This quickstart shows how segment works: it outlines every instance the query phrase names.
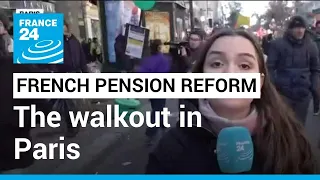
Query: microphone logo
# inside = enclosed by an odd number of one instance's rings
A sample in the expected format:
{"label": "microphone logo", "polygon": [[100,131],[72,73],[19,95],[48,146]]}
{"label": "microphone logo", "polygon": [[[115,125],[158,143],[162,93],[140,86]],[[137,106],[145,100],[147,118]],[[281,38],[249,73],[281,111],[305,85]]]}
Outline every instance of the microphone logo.
{"label": "microphone logo", "polygon": [[247,148],[253,145],[248,141],[244,141],[242,142],[236,142],[236,152],[240,153],[239,154],[238,159],[238,161],[250,160],[253,160],[253,148]]}
{"label": "microphone logo", "polygon": [[252,166],[254,154],[254,149],[253,144],[250,133],[246,128],[242,127],[228,127],[230,128],[225,128],[221,130],[218,136],[216,150],[217,148],[217,159],[220,169],[224,173],[235,173],[246,172],[250,170]]}

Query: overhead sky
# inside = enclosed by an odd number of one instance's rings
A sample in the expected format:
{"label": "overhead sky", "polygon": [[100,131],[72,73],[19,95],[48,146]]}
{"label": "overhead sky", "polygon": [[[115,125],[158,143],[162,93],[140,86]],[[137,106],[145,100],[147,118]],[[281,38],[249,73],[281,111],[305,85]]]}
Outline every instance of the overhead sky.
{"label": "overhead sky", "polygon": [[239,1],[241,4],[243,8],[242,14],[246,16],[250,16],[255,13],[262,14],[267,10],[269,1]]}
{"label": "overhead sky", "polygon": [[[271,1],[238,1],[236,2],[240,2],[243,8],[243,10],[241,12],[242,15],[247,16],[248,16],[252,18],[250,20],[250,24],[253,25],[256,23],[256,18],[254,17],[251,17],[253,15],[254,13],[261,14],[265,13],[268,8],[268,3]],[[288,1],[288,6],[292,6],[294,4],[292,4],[293,2],[292,1]]]}
{"label": "overhead sky", "polygon": [[253,25],[256,23],[256,18],[251,16],[255,13],[260,14],[266,13],[264,12],[267,10],[269,1],[237,1],[241,3],[243,10],[241,12],[242,15],[247,16],[252,17],[251,18],[250,20],[250,24]]}

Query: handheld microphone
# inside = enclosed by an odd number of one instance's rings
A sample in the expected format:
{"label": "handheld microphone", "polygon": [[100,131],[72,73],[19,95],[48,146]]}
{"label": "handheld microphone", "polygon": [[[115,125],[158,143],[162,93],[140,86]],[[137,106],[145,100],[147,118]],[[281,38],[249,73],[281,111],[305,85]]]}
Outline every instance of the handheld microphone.
{"label": "handheld microphone", "polygon": [[216,150],[217,154],[217,158],[220,169],[223,173],[240,173],[250,171],[252,167],[253,162],[254,150],[252,139],[250,134],[247,128],[241,127],[229,127],[221,130],[218,136]]}

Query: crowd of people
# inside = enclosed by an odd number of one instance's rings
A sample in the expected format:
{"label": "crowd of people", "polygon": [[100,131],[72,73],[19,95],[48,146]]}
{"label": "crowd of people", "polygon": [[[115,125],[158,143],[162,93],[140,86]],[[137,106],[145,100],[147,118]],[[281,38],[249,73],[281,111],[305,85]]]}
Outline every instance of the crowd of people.
{"label": "crowd of people", "polygon": [[[248,129],[254,141],[254,161],[251,170],[247,174],[315,174],[319,172],[319,162],[318,150],[314,148],[306,136],[304,125],[306,118],[308,105],[312,98],[314,99],[314,114],[319,115],[319,64],[319,38],[311,39],[306,33],[306,23],[301,17],[297,16],[291,18],[287,31],[283,37],[276,39],[269,38],[262,48],[257,40],[248,32],[242,29],[221,29],[208,36],[199,29],[193,30],[188,37],[188,46],[170,47],[170,54],[165,54],[160,50],[164,43],[158,39],[150,40],[149,54],[143,58],[137,72],[146,73],[261,73],[261,99],[182,99],[179,104],[185,104],[185,111],[199,111],[202,115],[202,127],[183,128],[178,125],[168,130],[162,128],[148,128],[145,133],[148,138],[147,145],[154,147],[150,153],[146,169],[146,174],[222,174],[217,162],[216,148],[217,136],[221,129],[234,126],[242,126]],[[45,112],[51,111],[53,106],[59,100],[34,100],[30,99],[12,100],[12,72],[52,72],[73,73],[88,72],[88,62],[101,61],[101,48],[96,39],[79,42],[75,36],[71,33],[67,22],[65,22],[64,43],[64,65],[46,65],[40,66],[12,65],[12,53],[4,38],[7,31],[5,24],[2,32],[1,25],[4,21],[0,16],[0,43],[1,67],[0,83],[6,86],[2,86],[1,99],[1,116],[5,117],[0,122],[0,173],[7,173],[28,167],[33,163],[32,152],[25,152],[19,161],[14,159],[14,139],[20,137],[30,138],[30,128],[18,128],[18,113],[12,110],[13,105],[25,105],[36,104]],[[150,99],[153,112],[164,109],[166,103],[166,99]],[[127,59],[122,52],[124,49],[122,36],[118,36],[115,46],[117,57]],[[72,127],[69,119],[65,116],[67,124],[67,137],[75,137],[79,128]],[[74,104],[67,101],[62,101],[63,107],[73,109]],[[320,22],[317,22],[317,33],[320,33]],[[156,138],[159,133],[162,133],[160,141]],[[267,54],[268,60],[264,61]],[[155,116],[151,119],[155,121]]]}

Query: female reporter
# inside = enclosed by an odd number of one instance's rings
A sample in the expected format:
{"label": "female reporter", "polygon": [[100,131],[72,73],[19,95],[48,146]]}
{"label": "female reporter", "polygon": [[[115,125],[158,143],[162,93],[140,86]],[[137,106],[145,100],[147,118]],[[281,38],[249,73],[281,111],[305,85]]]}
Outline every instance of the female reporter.
{"label": "female reporter", "polygon": [[293,113],[284,102],[270,81],[265,65],[262,51],[255,39],[247,33],[243,31],[233,31],[229,30],[220,32],[208,40],[206,46],[204,46],[204,52],[195,66],[193,72],[196,73],[261,73],[261,99],[212,99],[182,100],[181,103],[185,105],[187,111],[199,111],[202,115],[202,128],[195,127],[187,128],[175,127],[168,131],[160,141],[154,151],[150,153],[148,163],[146,169],[146,173],[151,174],[222,174],[218,164],[216,152],[217,135],[223,128],[235,126],[241,126],[245,127],[250,131],[254,145],[254,155],[253,164],[251,170],[243,173],[254,174],[310,174],[317,173],[317,167],[315,155],[312,151],[311,146],[306,137],[303,127],[295,118]]}

